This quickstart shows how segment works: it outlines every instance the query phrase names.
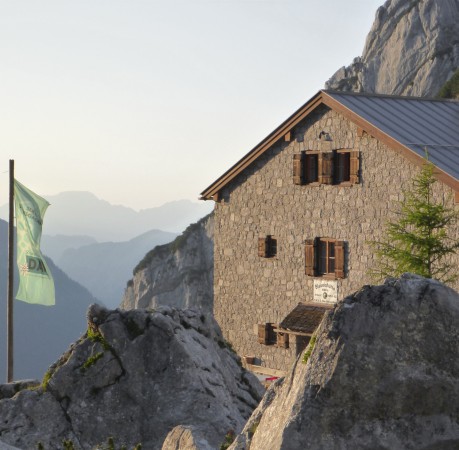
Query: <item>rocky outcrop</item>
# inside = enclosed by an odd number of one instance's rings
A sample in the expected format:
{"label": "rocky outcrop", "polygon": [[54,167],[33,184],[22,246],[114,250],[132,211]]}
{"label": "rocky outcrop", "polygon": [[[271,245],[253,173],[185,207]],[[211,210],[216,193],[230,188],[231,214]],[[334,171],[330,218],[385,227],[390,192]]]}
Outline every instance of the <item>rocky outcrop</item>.
{"label": "rocky outcrop", "polygon": [[122,309],[149,308],[155,308],[160,305],[169,305],[179,308],[197,308],[206,313],[211,313],[213,308],[213,215],[211,214],[191,225],[178,237],[171,243],[155,247],[137,266],[134,270],[134,277],[128,283],[121,305]]}
{"label": "rocky outcrop", "polygon": [[182,426],[180,425],[171,430],[167,436],[163,444],[162,450],[214,450],[214,448],[210,446],[206,439],[202,436],[200,432],[193,427],[189,426]]}
{"label": "rocky outcrop", "polygon": [[[145,310],[125,311],[112,311],[93,305],[88,312],[88,332],[82,339],[75,343],[47,373],[40,387],[21,390],[11,397],[8,389],[0,389],[5,394],[0,403],[0,436],[4,443],[25,450],[36,448],[41,441],[45,449],[61,449],[63,440],[72,441],[76,449],[92,449],[95,445],[105,443],[108,437],[114,437],[116,443],[124,443],[129,449],[141,442],[144,449],[160,449],[169,431],[180,425],[191,431],[196,442],[207,442],[211,448],[218,448],[228,430],[240,430],[260,400],[263,390],[257,379],[240,367],[240,360],[227,346],[215,321],[194,310],[180,310],[164,307],[155,312]],[[183,440],[191,439],[182,433],[177,433]]]}
{"label": "rocky outcrop", "polygon": [[316,342],[306,363],[302,354],[287,377],[278,381],[268,392],[231,448],[256,450],[297,449],[381,449],[451,450],[459,448],[459,294],[438,282],[406,273],[399,279],[390,279],[380,286],[366,286],[353,295],[348,297],[326,316],[316,335]]}
{"label": "rocky outcrop", "polygon": [[427,97],[437,95],[442,87],[453,75],[459,65],[459,5],[457,0],[389,0],[377,10],[375,21],[367,38],[362,56],[355,59],[350,66],[339,69],[326,84],[327,89],[396,95],[422,96]]}

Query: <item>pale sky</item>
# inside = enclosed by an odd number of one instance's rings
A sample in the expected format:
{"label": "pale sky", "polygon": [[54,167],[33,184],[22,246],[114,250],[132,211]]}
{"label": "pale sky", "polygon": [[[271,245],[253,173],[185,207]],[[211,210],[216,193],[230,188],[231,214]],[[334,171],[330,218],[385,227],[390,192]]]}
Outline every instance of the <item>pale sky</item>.
{"label": "pale sky", "polygon": [[385,0],[53,0],[0,0],[0,205],[7,203],[8,159],[15,159],[16,178],[40,195],[52,195],[65,191],[90,191],[111,203],[143,209],[180,199],[197,200],[202,191],[318,91],[335,71],[361,54],[377,9]]}

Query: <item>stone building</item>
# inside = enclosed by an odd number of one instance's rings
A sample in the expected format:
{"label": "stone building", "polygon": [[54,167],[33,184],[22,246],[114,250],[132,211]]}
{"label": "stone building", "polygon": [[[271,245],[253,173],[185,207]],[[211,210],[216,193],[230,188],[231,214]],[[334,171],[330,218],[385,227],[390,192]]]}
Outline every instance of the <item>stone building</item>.
{"label": "stone building", "polygon": [[[278,374],[285,370],[305,347],[327,308],[362,286],[373,282],[368,273],[375,261],[369,241],[382,239],[387,220],[393,218],[398,201],[403,200],[403,192],[424,162],[425,150],[436,167],[435,197],[453,208],[459,208],[459,101],[320,91],[202,193],[202,200],[215,200],[214,275],[214,313],[225,337],[246,360],[262,373]],[[456,225],[450,232],[458,239],[459,233]],[[459,263],[459,255],[452,257],[454,264]]]}

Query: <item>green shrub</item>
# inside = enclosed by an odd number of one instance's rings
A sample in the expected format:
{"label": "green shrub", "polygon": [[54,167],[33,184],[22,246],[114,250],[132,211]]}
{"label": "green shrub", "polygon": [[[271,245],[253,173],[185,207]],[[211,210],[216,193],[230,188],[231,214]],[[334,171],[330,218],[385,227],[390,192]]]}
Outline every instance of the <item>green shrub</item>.
{"label": "green shrub", "polygon": [[302,361],[305,365],[308,361],[310,357],[315,346],[316,340],[316,335],[312,336],[308,346],[302,360]]}
{"label": "green shrub", "polygon": [[231,431],[228,431],[224,438],[224,440],[222,444],[220,446],[220,450],[224,450],[228,449],[230,445],[234,442],[235,438],[235,433],[233,430],[229,430]]}
{"label": "green shrub", "polygon": [[455,99],[459,98],[459,68],[453,75],[443,86],[438,93],[438,97],[443,98],[451,99]]}

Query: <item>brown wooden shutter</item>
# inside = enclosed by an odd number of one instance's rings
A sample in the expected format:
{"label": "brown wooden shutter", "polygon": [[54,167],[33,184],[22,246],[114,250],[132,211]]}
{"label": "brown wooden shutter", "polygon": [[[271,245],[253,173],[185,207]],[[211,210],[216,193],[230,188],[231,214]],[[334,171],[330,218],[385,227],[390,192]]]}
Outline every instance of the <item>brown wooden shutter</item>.
{"label": "brown wooden shutter", "polygon": [[266,324],[258,324],[258,342],[261,344],[267,345],[268,341],[268,324],[264,323]]}
{"label": "brown wooden shutter", "polygon": [[345,256],[344,252],[345,246],[344,241],[336,241],[335,244],[335,277],[338,278],[344,278],[344,268]]}
{"label": "brown wooden shutter", "polygon": [[304,184],[304,153],[293,154],[293,181],[295,185],[300,185]]}
{"label": "brown wooden shutter", "polygon": [[281,348],[289,348],[289,337],[288,333],[278,332],[277,335],[277,346]]}
{"label": "brown wooden shutter", "polygon": [[261,257],[267,257],[267,253],[268,247],[267,238],[263,237],[259,237],[258,240],[258,256]]}
{"label": "brown wooden shutter", "polygon": [[319,182],[323,184],[333,184],[333,152],[328,152],[324,153],[319,153],[319,166],[318,170],[319,174]]}
{"label": "brown wooden shutter", "polygon": [[314,239],[309,239],[305,241],[305,271],[306,275],[311,276],[316,276],[316,259],[315,255],[316,251],[315,252],[316,246]]}
{"label": "brown wooden shutter", "polygon": [[359,151],[351,151],[350,154],[350,182],[354,184],[358,184],[360,180],[359,174],[360,170]]}

